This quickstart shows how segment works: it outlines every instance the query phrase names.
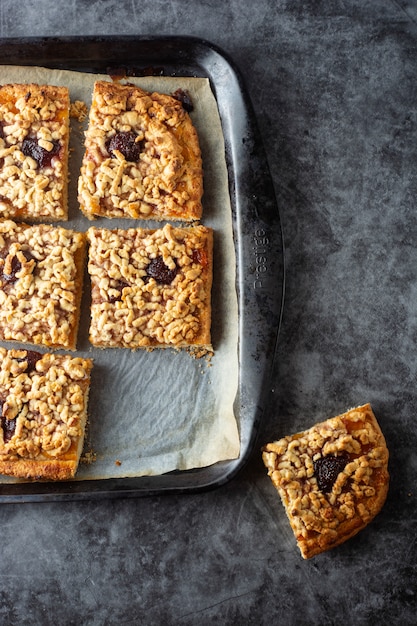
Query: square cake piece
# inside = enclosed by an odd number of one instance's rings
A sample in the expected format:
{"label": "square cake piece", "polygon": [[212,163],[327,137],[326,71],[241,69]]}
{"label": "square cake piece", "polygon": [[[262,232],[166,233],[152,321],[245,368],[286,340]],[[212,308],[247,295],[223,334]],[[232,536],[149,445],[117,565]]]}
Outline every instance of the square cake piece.
{"label": "square cake piece", "polygon": [[200,219],[202,212],[203,175],[201,155],[197,133],[190,117],[179,99],[160,93],[149,93],[131,84],[97,81],[94,88],[88,128],[85,137],[85,151],[79,179],[78,196],[81,209],[90,220],[100,216],[111,218],[132,218],[139,219],[193,221]]}
{"label": "square cake piece", "polygon": [[46,346],[50,348],[61,348],[75,350],[79,320],[86,245],[86,234],[55,226],[41,224],[31,225],[6,220],[0,223],[0,339]]}
{"label": "square cake piece", "polygon": [[160,229],[110,229],[90,228],[87,234],[90,244],[88,265],[92,286],[90,341],[94,346],[104,347],[146,348],[195,348],[210,351],[212,265],[213,261],[213,230],[200,225],[178,229],[168,224]]}
{"label": "square cake piece", "polygon": [[303,558],[307,559],[342,543],[362,530],[380,511],[386,499],[389,484],[388,463],[389,454],[384,437],[370,405],[367,404],[317,424],[307,430],[266,445],[263,450],[263,460],[269,475],[280,496]]}
{"label": "square cake piece", "polygon": [[76,473],[83,446],[87,415],[87,408],[92,360],[67,355],[43,354],[33,351],[0,349],[0,474],[29,479],[59,480],[72,478]]}
{"label": "square cake piece", "polygon": [[70,99],[68,89],[64,87],[30,84],[8,84],[0,86],[0,218],[37,222],[67,220],[68,214],[68,160]]}

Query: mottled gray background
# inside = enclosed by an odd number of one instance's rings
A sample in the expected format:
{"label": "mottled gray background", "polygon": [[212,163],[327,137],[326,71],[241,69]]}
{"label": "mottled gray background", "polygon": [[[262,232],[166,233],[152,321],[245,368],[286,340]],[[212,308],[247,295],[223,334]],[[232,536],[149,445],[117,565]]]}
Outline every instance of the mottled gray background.
{"label": "mottled gray background", "polygon": [[[417,514],[415,478],[417,467],[416,391],[417,287],[416,135],[417,3],[410,0],[256,0],[166,1],[0,0],[0,33],[1,37],[94,34],[168,34],[200,36],[222,47],[234,60],[243,75],[256,112],[272,172],[286,240],[287,290],[276,372],[269,410],[250,462],[232,482],[215,491],[195,495],[109,501],[1,505],[0,623],[54,625],[153,624],[252,624],[319,625],[416,624],[416,558]],[[370,400],[384,431],[391,453],[391,487],[386,506],[371,526],[340,548],[307,562],[301,561],[281,506],[261,464],[259,448],[263,443]]]}

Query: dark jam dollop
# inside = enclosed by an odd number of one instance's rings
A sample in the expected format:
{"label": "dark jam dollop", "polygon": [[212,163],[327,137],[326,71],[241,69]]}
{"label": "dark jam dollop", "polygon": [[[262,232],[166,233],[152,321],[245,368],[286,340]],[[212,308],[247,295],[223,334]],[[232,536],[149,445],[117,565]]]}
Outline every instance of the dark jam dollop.
{"label": "dark jam dollop", "polygon": [[41,359],[43,355],[40,353],[36,351],[28,350],[25,357],[20,358],[16,359],[18,362],[22,362],[26,361],[27,363],[26,369],[25,372],[28,373],[35,370],[37,361]]}
{"label": "dark jam dollop", "polygon": [[16,282],[17,280],[16,274],[20,271],[22,267],[21,262],[16,258],[18,257],[14,256],[11,261],[11,269],[10,273],[8,272],[3,272],[2,274],[2,278],[5,283],[12,284]]}
{"label": "dark jam dollop", "polygon": [[162,257],[158,256],[150,261],[146,271],[149,278],[154,278],[157,283],[164,284],[170,284],[174,279],[178,271],[177,267],[170,269],[164,262]]}
{"label": "dark jam dollop", "polygon": [[109,295],[108,298],[108,302],[110,303],[114,303],[118,301],[121,301],[122,297],[122,292],[125,287],[129,287],[129,284],[123,281],[117,281],[117,284],[113,286],[112,284],[111,289],[117,292],[116,294]]}
{"label": "dark jam dollop", "polygon": [[53,147],[50,151],[47,150],[38,144],[37,140],[28,138],[22,141],[22,151],[24,155],[33,158],[37,163],[39,167],[46,167],[51,166],[52,158],[59,153],[60,149],[60,144],[57,140],[52,141]]}
{"label": "dark jam dollop", "polygon": [[342,472],[348,462],[348,457],[344,455],[340,456],[329,455],[320,458],[314,462],[314,473],[320,490],[324,493],[329,493],[331,490],[340,472]]}
{"label": "dark jam dollop", "polygon": [[[10,273],[2,271],[0,277],[4,283],[9,284],[14,284],[18,279],[16,275],[22,268],[22,264],[16,256],[14,256],[11,261],[11,271]],[[28,262],[34,258],[28,251],[22,251],[22,253]]]}
{"label": "dark jam dollop", "polygon": [[191,96],[189,92],[180,88],[175,91],[172,95],[176,100],[180,101],[185,111],[189,112],[193,111],[194,107]]}
{"label": "dark jam dollop", "polygon": [[109,153],[112,157],[115,150],[119,151],[125,158],[128,162],[135,162],[139,160],[143,147],[143,141],[136,141],[137,134],[132,131],[121,131],[112,136],[106,143],[106,147]]}
{"label": "dark jam dollop", "polygon": [[3,438],[5,443],[9,442],[12,438],[15,432],[16,426],[16,418],[11,420],[8,419],[2,416],[1,417],[1,425],[3,432]]}
{"label": "dark jam dollop", "polygon": [[11,420],[8,419],[2,415],[4,400],[0,400],[0,425],[3,431],[3,439],[5,443],[9,442],[13,436],[16,428],[16,418]]}

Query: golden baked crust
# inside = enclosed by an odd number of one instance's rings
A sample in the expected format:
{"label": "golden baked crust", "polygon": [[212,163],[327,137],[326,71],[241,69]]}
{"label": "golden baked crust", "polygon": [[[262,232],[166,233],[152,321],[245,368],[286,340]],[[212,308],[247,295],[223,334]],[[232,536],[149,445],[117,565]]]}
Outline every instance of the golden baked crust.
{"label": "golden baked crust", "polygon": [[183,107],[180,101],[171,96],[158,93],[149,93],[133,85],[101,81],[96,81],[94,88],[88,128],[85,138],[85,151],[79,179],[78,196],[81,209],[90,220],[97,216],[141,219],[194,221],[201,218],[202,211],[201,199],[203,190],[202,161],[197,134],[190,117]]}
{"label": "golden baked crust", "polygon": [[317,424],[310,429],[268,444],[263,449],[263,460],[272,481],[280,495],[303,558],[308,558],[341,544],[364,528],[381,509],[386,499],[389,484],[388,463],[389,455],[384,437],[370,405],[367,404]]}
{"label": "golden baked crust", "polygon": [[71,230],[44,224],[30,225],[7,220],[0,223],[0,340],[22,342],[54,348],[61,348],[75,350],[79,320],[86,245],[86,235]]}
{"label": "golden baked crust", "polygon": [[65,87],[30,84],[7,84],[0,87],[0,217],[38,222],[46,220],[53,221],[66,220],[68,216],[67,198],[68,178],[69,110],[70,109],[69,90]]}
{"label": "golden baked crust", "polygon": [[83,445],[87,414],[87,408],[92,360],[66,355],[44,354],[34,351],[0,349],[0,474],[29,479],[61,480],[71,478],[75,475]]}
{"label": "golden baked crust", "polygon": [[213,249],[213,233],[211,229],[200,225],[177,229],[168,224],[160,229],[108,229],[90,228],[87,234],[90,243],[88,267],[92,285],[90,340],[96,347],[157,348],[171,347],[178,348],[203,347],[210,351],[211,301]]}

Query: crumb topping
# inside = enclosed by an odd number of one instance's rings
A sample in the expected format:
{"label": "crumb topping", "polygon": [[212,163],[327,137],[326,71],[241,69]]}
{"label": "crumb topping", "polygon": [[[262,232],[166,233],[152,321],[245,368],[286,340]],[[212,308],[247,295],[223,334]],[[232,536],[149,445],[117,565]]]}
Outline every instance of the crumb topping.
{"label": "crumb topping", "polygon": [[78,446],[79,439],[84,435],[85,412],[92,360],[64,355],[41,354],[25,350],[7,350],[0,347],[0,411],[1,417],[0,440],[0,461],[11,461],[21,459],[36,459],[41,457],[59,458]]}
{"label": "crumb topping", "polygon": [[69,128],[69,93],[67,88],[61,87],[31,85],[0,85],[0,217],[5,218],[28,218],[38,221],[47,218],[55,221],[67,219],[67,180]]}
{"label": "crumb topping", "polygon": [[88,112],[88,108],[85,102],[78,100],[73,101],[75,102],[71,102],[70,109],[70,117],[75,119],[79,122],[83,122],[87,118]]}
{"label": "crumb topping", "polygon": [[[84,213],[91,219],[96,216],[140,218],[147,219],[176,219],[191,221],[201,218],[202,174],[202,162],[197,135],[190,118],[180,102],[171,96],[155,93],[150,94],[133,85],[126,85],[99,81],[95,84],[88,128],[85,138],[85,152],[79,180],[79,202]],[[135,148],[134,152],[127,148],[132,142]]]}
{"label": "crumb topping", "polygon": [[90,242],[89,268],[92,284],[92,297],[90,339],[95,346],[121,346],[130,348],[175,347],[210,345],[212,258],[212,230],[200,225],[187,228],[175,228],[168,224],[161,229],[154,230],[138,229],[114,230],[90,228],[87,235]]}
{"label": "crumb topping", "polygon": [[42,224],[38,225],[17,224],[9,220],[0,222],[0,339],[41,344],[51,347],[73,348],[74,336],[77,327],[82,274],[80,268],[80,262],[84,258],[85,235],[71,230]]}
{"label": "crumb topping", "polygon": [[[380,495],[378,491],[387,476],[388,453],[384,438],[368,405],[321,423],[302,433],[285,437],[264,447],[263,458],[269,474],[281,496],[298,542],[313,540],[319,535],[322,546],[336,541],[340,527],[357,518],[361,524],[366,524],[375,516],[375,501]],[[328,461],[330,468],[326,468],[325,477],[327,481],[321,486],[318,467],[323,466],[323,461]],[[338,466],[333,475],[331,470]]]}

